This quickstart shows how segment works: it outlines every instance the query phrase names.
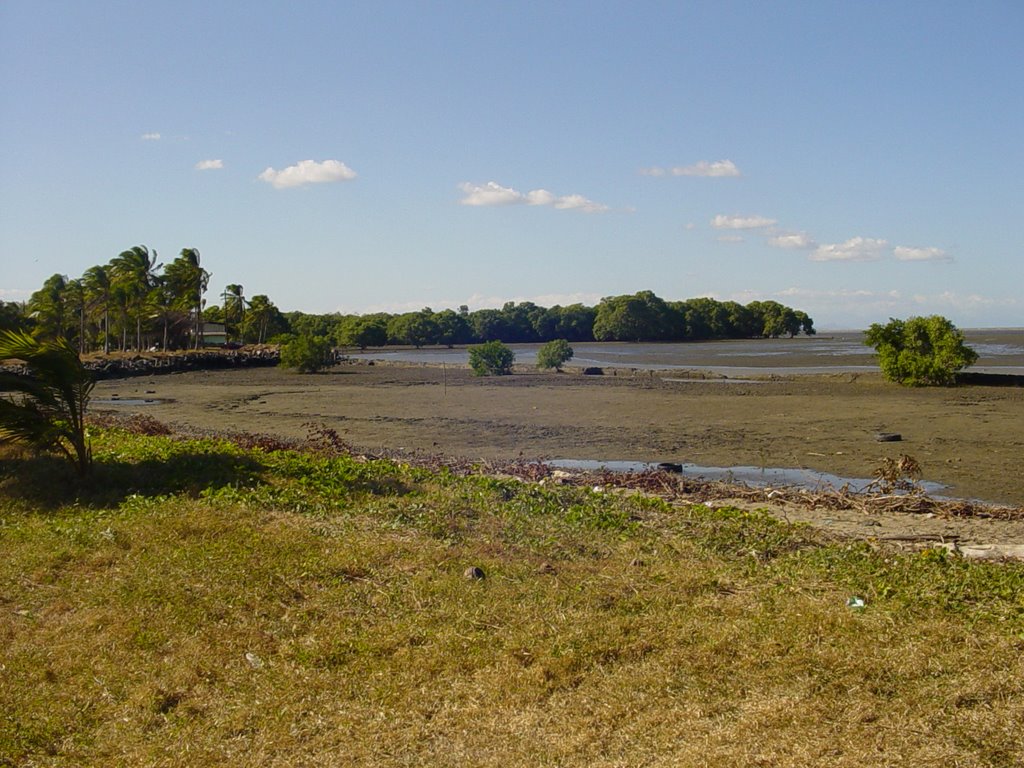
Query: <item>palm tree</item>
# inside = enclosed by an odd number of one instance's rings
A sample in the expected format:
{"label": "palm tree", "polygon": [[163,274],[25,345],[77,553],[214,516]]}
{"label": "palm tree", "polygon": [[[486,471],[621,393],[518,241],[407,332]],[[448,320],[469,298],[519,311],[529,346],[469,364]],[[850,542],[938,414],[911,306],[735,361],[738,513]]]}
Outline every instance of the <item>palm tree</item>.
{"label": "palm tree", "polygon": [[132,301],[132,295],[127,285],[114,281],[112,285],[112,303],[115,309],[116,315],[115,329],[119,329],[120,340],[119,349],[124,352],[128,347],[128,331]]}
{"label": "palm tree", "polygon": [[169,347],[170,341],[170,329],[172,325],[179,325],[183,316],[187,314],[187,309],[183,310],[182,303],[174,290],[173,286],[166,276],[156,278],[156,283],[150,294],[149,305],[156,311],[156,316],[160,318],[163,330],[162,350],[166,351]]}
{"label": "palm tree", "polygon": [[223,296],[226,328],[229,323],[237,339],[241,339],[241,328],[245,318],[245,303],[243,286],[238,284],[229,284],[225,289]]}
{"label": "palm tree", "polygon": [[68,282],[65,276],[58,274],[54,274],[44,282],[43,287],[31,295],[28,301],[28,313],[35,321],[38,334],[49,338],[55,338],[65,336],[68,309],[67,304],[67,294]]}
{"label": "palm tree", "polygon": [[109,353],[109,315],[113,294],[109,268],[102,266],[93,266],[86,271],[83,277],[87,300],[93,309],[102,309],[103,349],[105,354]]}
{"label": "palm tree", "polygon": [[136,323],[136,350],[142,350],[142,319],[147,310],[147,305],[150,293],[155,283],[156,271],[159,267],[155,250],[151,255],[146,246],[140,245],[122,252],[111,263],[115,283],[123,286],[131,307],[134,311]]}
{"label": "palm tree", "polygon": [[184,308],[193,313],[194,327],[194,346],[199,349],[202,339],[202,313],[204,302],[203,295],[207,289],[211,273],[201,267],[199,250],[194,248],[187,248],[182,250],[178,258],[171,262],[164,271],[164,275]]}
{"label": "palm tree", "polygon": [[30,324],[24,305],[17,302],[10,302],[0,301],[0,330],[23,330],[29,328]]}
{"label": "palm tree", "polygon": [[270,300],[268,296],[262,294],[253,296],[249,303],[249,310],[245,327],[246,332],[245,336],[251,339],[254,331],[256,342],[261,344],[266,341],[268,328],[278,311],[276,307]]}
{"label": "palm tree", "polygon": [[[86,336],[87,304],[83,282],[81,278],[66,282],[66,306],[69,318],[74,315],[77,319],[77,345],[79,354],[84,354],[85,350]],[[72,328],[69,322],[68,337]]]}
{"label": "palm tree", "polygon": [[41,341],[22,331],[0,331],[0,359],[16,359],[24,362],[30,375],[0,374],[0,392],[11,395],[0,397],[0,441],[22,442],[37,450],[57,450],[71,462],[80,476],[88,474],[92,465],[91,447],[86,434],[84,416],[94,382],[73,346],[63,336],[49,341]]}

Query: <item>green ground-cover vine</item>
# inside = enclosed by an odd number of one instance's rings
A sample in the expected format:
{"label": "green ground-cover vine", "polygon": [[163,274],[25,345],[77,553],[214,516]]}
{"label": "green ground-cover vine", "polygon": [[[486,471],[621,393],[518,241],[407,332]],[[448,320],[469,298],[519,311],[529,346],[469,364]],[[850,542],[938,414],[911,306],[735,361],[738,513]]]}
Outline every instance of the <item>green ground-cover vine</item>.
{"label": "green ground-cover vine", "polygon": [[[475,756],[502,746],[494,764],[601,764],[613,750],[640,749],[671,763],[694,730],[725,764],[742,764],[736,733],[787,756],[813,750],[813,763],[827,764],[838,743],[858,763],[926,764],[930,754],[968,764],[1015,764],[1024,749],[1007,725],[1024,717],[1024,564],[970,562],[939,550],[900,554],[863,542],[834,541],[761,512],[678,504],[640,495],[415,467],[405,463],[300,452],[244,449],[226,440],[181,440],[100,429],[93,434],[97,482],[92,485],[47,483],[42,457],[0,455],[0,665],[0,764],[145,764],[163,762],[188,740],[188,765],[216,765],[256,754],[270,764],[325,761],[342,754],[354,764],[433,763],[430,734]],[[894,726],[882,747],[875,738],[880,723]],[[779,765],[811,764],[786,757]],[[485,578],[466,578],[471,565]]]}

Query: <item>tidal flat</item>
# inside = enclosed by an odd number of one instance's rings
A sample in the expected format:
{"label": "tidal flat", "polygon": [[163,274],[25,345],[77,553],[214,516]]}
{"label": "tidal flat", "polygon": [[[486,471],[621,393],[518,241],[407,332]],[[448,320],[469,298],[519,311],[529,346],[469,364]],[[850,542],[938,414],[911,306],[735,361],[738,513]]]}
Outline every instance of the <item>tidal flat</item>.
{"label": "tidal flat", "polygon": [[[718,378],[681,378],[678,371],[606,369],[602,376],[537,371],[523,366],[507,377],[479,378],[463,367],[357,361],[340,365],[319,375],[300,375],[276,369],[199,372],[99,382],[95,398],[154,399],[156,403],[116,407],[122,412],[135,410],[174,426],[200,430],[254,432],[290,438],[306,437],[312,425],[324,425],[361,450],[398,449],[483,460],[565,458],[602,461],[685,462],[711,467],[739,466],[805,468],[849,478],[872,477],[883,459],[909,454],[921,465],[923,479],[946,486],[948,495],[1014,505],[1024,504],[1024,491],[1020,479],[1024,460],[1024,388],[983,386],[911,389],[887,383],[877,373],[771,376],[745,382]],[[878,443],[877,433],[899,433],[900,442]]]}

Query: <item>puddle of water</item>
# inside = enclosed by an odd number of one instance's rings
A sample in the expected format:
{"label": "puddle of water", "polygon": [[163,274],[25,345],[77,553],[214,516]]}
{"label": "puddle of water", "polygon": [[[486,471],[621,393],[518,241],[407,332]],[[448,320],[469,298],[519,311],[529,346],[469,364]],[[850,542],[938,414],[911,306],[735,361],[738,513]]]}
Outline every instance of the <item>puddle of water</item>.
{"label": "puddle of water", "polygon": [[[739,483],[754,486],[771,486],[803,488],[813,490],[839,489],[845,486],[855,492],[864,491],[874,480],[861,478],[847,478],[808,469],[790,468],[762,468],[750,466],[718,467],[707,467],[689,463],[680,464],[682,475],[689,478]],[[545,462],[551,467],[569,470],[596,471],[603,469],[616,472],[640,472],[658,469],[658,463],[627,461],[605,461],[556,459]],[[929,494],[934,494],[948,487],[938,483],[923,481],[918,484]]]}
{"label": "puddle of water", "polygon": [[90,403],[98,405],[125,406],[158,405],[168,401],[164,399],[154,398],[110,398],[108,399],[92,399]]}
{"label": "puddle of water", "polygon": [[705,379],[695,378],[662,378],[661,380],[667,382],[705,384],[711,383],[716,384],[752,384],[759,385],[764,384],[779,383],[775,381],[760,379],[733,378],[724,377],[724,378]]}

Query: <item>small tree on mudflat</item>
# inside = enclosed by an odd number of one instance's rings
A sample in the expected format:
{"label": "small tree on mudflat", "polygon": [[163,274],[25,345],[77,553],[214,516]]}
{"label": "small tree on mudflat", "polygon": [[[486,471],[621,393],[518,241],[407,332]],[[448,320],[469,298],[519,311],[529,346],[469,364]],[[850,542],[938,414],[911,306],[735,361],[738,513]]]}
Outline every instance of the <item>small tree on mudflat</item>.
{"label": "small tree on mudflat", "polygon": [[500,341],[492,341],[469,348],[469,361],[474,374],[478,376],[501,375],[511,374],[515,356],[514,352],[506,345]]}
{"label": "small tree on mudflat", "polygon": [[538,350],[537,357],[537,366],[541,369],[549,369],[553,368],[557,371],[561,371],[563,365],[573,357],[574,351],[566,339],[556,339],[545,344]]}
{"label": "small tree on mudflat", "polygon": [[875,348],[882,372],[886,379],[908,386],[948,386],[955,383],[957,372],[974,363],[978,357],[977,352],[965,345],[963,334],[945,317],[935,315],[927,317],[912,317],[905,321],[892,318],[886,325],[872,324],[865,335],[865,343]]}
{"label": "small tree on mudflat", "polygon": [[296,369],[299,373],[315,373],[334,364],[333,348],[329,340],[323,337],[303,336],[292,338],[282,346],[279,367]]}

